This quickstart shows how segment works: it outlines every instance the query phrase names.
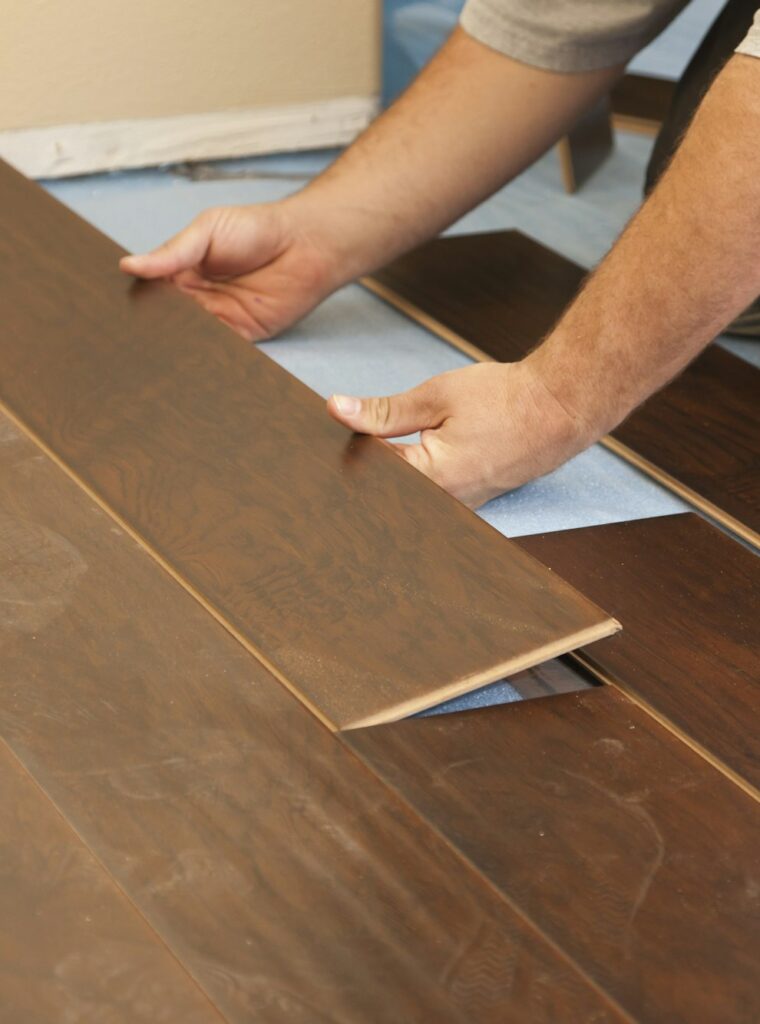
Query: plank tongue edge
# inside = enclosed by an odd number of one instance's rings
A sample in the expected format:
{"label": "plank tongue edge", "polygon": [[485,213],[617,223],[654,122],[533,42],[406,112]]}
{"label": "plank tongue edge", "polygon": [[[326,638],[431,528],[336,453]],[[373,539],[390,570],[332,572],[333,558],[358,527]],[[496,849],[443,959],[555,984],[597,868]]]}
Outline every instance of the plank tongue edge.
{"label": "plank tongue edge", "polygon": [[564,640],[549,644],[537,651],[518,660],[511,659],[490,671],[465,678],[458,683],[426,694],[424,699],[406,701],[384,711],[350,723],[342,727],[342,732],[395,722],[434,707],[443,702],[466,694],[481,687],[494,683],[612,635],[621,630],[622,626],[616,619],[611,618],[604,622],[581,630]]}

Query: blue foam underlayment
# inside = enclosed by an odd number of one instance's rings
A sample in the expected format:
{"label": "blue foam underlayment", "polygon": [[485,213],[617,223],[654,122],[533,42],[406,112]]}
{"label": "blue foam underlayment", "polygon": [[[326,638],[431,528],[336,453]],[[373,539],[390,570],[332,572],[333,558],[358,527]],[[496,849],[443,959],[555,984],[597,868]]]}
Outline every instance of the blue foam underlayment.
{"label": "blue foam underlayment", "polygon": [[[437,373],[469,364],[469,359],[355,284],[341,290],[281,338],[261,346],[267,354],[324,397],[334,392],[364,395],[393,393],[408,388]],[[207,206],[270,201],[288,194],[324,166],[333,154],[312,153],[224,162],[213,167],[224,174],[260,174],[264,177],[193,181],[166,170],[127,172],[47,183],[48,190],[128,250],[143,251],[166,239]],[[548,153],[536,166],[457,223],[451,231],[464,232],[516,227],[588,267],[601,257],[637,205],[650,141],[634,136],[621,136],[614,156],[575,197],[563,193],[554,154]],[[687,510],[683,502],[598,444],[551,474],[489,503],[478,514],[506,536],[516,536],[656,516]],[[499,682],[440,706],[443,711],[520,700],[519,692],[507,682]],[[760,344],[731,343],[738,354],[760,363]],[[268,177],[280,173],[288,178]]]}

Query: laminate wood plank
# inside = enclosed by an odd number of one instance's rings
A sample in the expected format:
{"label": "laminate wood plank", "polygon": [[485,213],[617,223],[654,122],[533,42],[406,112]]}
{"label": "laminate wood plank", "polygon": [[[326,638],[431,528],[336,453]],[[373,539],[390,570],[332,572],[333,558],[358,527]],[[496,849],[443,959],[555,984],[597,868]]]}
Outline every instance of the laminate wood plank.
{"label": "laminate wood plank", "polygon": [[681,492],[686,498],[690,494],[705,498],[709,505],[704,508],[749,541],[760,546],[760,417],[757,412],[760,393],[760,370],[723,349],[713,345],[664,389],[651,398],[611,433],[614,441],[634,454],[648,466],[681,485]]}
{"label": "laminate wood plank", "polygon": [[106,1022],[110,1024],[177,1024],[223,1024],[223,1019],[61,817],[58,812],[0,740],[0,1004],[0,1024],[50,1024],[54,1022]]}
{"label": "laminate wood plank", "polygon": [[628,1018],[573,966],[571,955],[548,942],[346,748],[340,736],[329,731],[67,476],[8,422],[0,420],[0,578],[6,587],[0,607],[0,730],[10,746],[167,945],[232,1024],[323,1024],[538,1021],[616,1021]]}
{"label": "laminate wood plank", "polygon": [[648,134],[657,134],[668,113],[676,85],[675,81],[645,75],[627,74],[622,77],[613,88],[610,95],[614,126],[620,130],[637,131]]}
{"label": "laminate wood plank", "polygon": [[[552,328],[583,282],[584,270],[515,230],[438,239],[408,254],[363,281],[368,288],[477,360],[517,361],[532,349]],[[760,546],[760,419],[757,415],[757,397],[760,392],[760,370],[714,345],[697,358],[679,377],[644,404],[601,442],[754,545]]]}
{"label": "laminate wood plank", "polygon": [[504,362],[518,361],[550,331],[581,285],[585,272],[577,265],[516,230],[438,238],[400,257],[392,263],[362,280],[367,287],[476,359],[489,358]]}
{"label": "laminate wood plank", "polygon": [[760,959],[760,843],[760,805],[611,686],[453,716],[420,719],[349,733],[347,742],[509,898],[526,909],[533,921],[562,947],[572,949],[586,971],[617,998],[621,1006],[638,1022],[679,1024],[750,1024],[760,1017],[757,964]]}
{"label": "laminate wood plank", "polygon": [[596,674],[609,678],[654,711],[739,779],[760,790],[760,558],[693,513],[520,538],[520,545],[617,612],[625,628],[618,637],[586,647],[579,653]]}
{"label": "laminate wood plank", "polygon": [[402,716],[569,650],[617,628],[616,623],[397,457],[390,446],[374,439],[357,437],[329,418],[320,398],[169,285],[133,283],[117,271],[118,247],[8,167],[0,169],[0,201],[5,223],[0,239],[0,309],[0,403],[110,509],[293,690],[332,727],[347,727]]}

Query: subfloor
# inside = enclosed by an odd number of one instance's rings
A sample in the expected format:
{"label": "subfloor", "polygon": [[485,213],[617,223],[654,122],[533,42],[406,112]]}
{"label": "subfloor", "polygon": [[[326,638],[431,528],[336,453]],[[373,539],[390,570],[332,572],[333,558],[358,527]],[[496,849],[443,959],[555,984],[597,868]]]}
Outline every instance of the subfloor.
{"label": "subfloor", "polygon": [[[130,251],[145,251],[181,228],[207,206],[264,202],[278,199],[301,187],[333,158],[334,153],[317,152],[112,174],[46,183],[52,193]],[[411,387],[434,374],[468,364],[468,358],[407,319],[356,284],[342,289],[287,334],[261,346],[271,357],[323,396],[336,392],[363,395],[394,393]],[[451,232],[478,232],[515,227],[588,268],[601,258],[638,205],[651,139],[620,133],[613,156],[577,194],[568,197],[563,191],[556,154],[550,151],[534,167],[455,224]],[[478,513],[505,536],[516,536],[649,517],[687,510],[682,501],[598,444],[551,474],[489,503]],[[521,699],[520,688],[501,682],[454,703],[449,709]],[[739,355],[760,366],[760,343],[720,340]]]}

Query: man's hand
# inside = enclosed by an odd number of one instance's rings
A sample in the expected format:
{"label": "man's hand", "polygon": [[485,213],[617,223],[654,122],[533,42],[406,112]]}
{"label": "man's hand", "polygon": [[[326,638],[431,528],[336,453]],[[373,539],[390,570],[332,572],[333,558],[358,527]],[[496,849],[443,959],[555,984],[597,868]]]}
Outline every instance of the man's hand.
{"label": "man's hand", "polygon": [[144,278],[166,277],[248,340],[261,340],[272,336],[302,317],[321,301],[337,284],[330,252],[309,232],[308,219],[292,213],[289,203],[285,202],[248,207],[221,207],[206,210],[178,234],[149,254],[123,257],[119,264],[123,271]]}
{"label": "man's hand", "polygon": [[605,69],[570,75],[548,72],[508,58],[457,29],[400,100],[376,120],[327,170],[294,196],[272,204],[207,210],[174,238],[150,254],[122,259],[122,269],[139,277],[168,277],[246,338],[256,340],[273,336],[306,314],[335,288],[385,263],[432,236],[529,165],[607,91],[621,69]]}
{"label": "man's hand", "polygon": [[491,498],[550,471],[588,445],[594,439],[582,422],[577,420],[554,399],[527,360],[517,364],[479,364],[439,375],[407,392],[391,397],[361,399],[334,395],[328,401],[329,413],[354,431],[389,438],[421,431],[419,443],[393,446],[407,461],[470,507],[478,507]]}

